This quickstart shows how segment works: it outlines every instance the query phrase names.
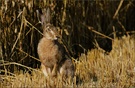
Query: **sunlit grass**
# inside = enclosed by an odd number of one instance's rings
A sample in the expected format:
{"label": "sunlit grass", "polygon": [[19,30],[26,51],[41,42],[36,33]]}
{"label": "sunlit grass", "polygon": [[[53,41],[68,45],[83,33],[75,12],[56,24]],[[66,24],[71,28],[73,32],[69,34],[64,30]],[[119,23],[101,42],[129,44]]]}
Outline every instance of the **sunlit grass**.
{"label": "sunlit grass", "polygon": [[34,87],[41,87],[39,88],[46,87],[103,87],[116,88],[120,88],[124,87],[126,88],[131,87],[135,87],[135,63],[134,65],[135,59],[135,39],[130,37],[131,36],[124,36],[120,39],[116,38],[117,39],[114,39],[112,47],[113,47],[112,51],[108,54],[107,54],[101,49],[95,49],[91,50],[86,54],[88,55],[83,54],[80,56],[78,62],[76,59],[74,62],[76,70],[75,77],[74,77],[72,82],[71,83],[67,83],[62,81],[60,76],[53,82],[56,84],[51,84],[51,82],[46,80],[46,79],[42,73],[39,69],[31,71],[31,74],[27,72],[19,71],[13,74],[9,75],[0,75],[0,86],[1,88],[10,87]]}
{"label": "sunlit grass", "polygon": [[[80,57],[76,60],[73,60],[76,69],[75,76],[72,83],[61,80],[61,75],[54,81],[54,84],[46,79],[40,70],[25,66],[32,62],[32,67],[38,67],[40,61],[39,60],[36,55],[37,47],[39,40],[42,35],[42,31],[40,27],[40,23],[36,11],[37,10],[46,6],[50,6],[49,2],[53,0],[38,0],[40,1],[32,0],[1,0],[0,3],[0,88],[23,88],[21,87],[33,88],[40,87],[38,88],[51,87],[80,87],[93,87],[100,88],[98,87],[109,88],[123,88],[121,87],[128,88],[128,87],[135,88],[135,39],[128,36],[124,36],[121,38],[115,38],[112,46],[113,48],[111,52],[107,53],[100,48],[89,50],[87,53],[87,55],[82,53]],[[60,4],[59,0],[58,0],[50,5],[55,8],[52,15],[54,17],[54,21],[52,18],[52,23],[58,27],[62,28],[61,32],[63,35],[63,39],[66,45],[71,52],[74,44],[80,45],[85,45],[85,42],[81,41],[84,39],[89,45],[94,40],[98,40],[98,38],[93,37],[99,35],[102,37],[107,38],[113,40],[110,36],[105,36],[112,33],[112,25],[113,27],[113,31],[120,35],[124,33],[129,34],[135,34],[134,27],[134,16],[130,13],[134,12],[131,10],[134,9],[134,0],[125,1],[123,0],[114,2],[110,0],[102,1],[95,0],[97,1],[80,2],[73,0],[64,0]],[[117,22],[114,21],[117,16]],[[9,72],[15,69],[15,72]],[[22,68],[24,70],[18,70]],[[76,51],[71,53],[76,53]],[[10,67],[14,67],[13,69]],[[39,61],[36,63],[34,62]]]}

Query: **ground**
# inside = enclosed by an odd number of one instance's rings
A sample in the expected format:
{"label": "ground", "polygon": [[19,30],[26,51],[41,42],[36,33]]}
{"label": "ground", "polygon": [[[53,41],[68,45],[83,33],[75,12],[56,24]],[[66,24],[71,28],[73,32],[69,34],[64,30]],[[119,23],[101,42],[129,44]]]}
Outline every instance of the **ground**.
{"label": "ground", "polygon": [[[52,86],[59,87],[79,87],[77,88],[86,87],[96,87],[119,88],[134,88],[135,86],[135,63],[134,65],[135,59],[135,41],[134,37],[128,36],[124,36],[121,38],[115,38],[112,43],[112,48],[111,52],[106,53],[105,51],[100,48],[95,49],[91,50],[88,51],[87,56],[86,54],[82,54],[79,58],[79,60],[74,60],[76,59],[72,58],[75,66],[76,72],[75,70],[75,75],[72,82],[63,82],[60,77],[57,78],[54,85],[47,81],[40,69],[31,69],[28,71],[18,71],[14,73],[6,72],[5,73],[5,75],[0,75],[0,88],[12,87],[13,88],[18,87],[16,88],[28,87],[26,88],[37,87],[43,88]],[[7,75],[6,73],[10,74],[11,75]],[[29,73],[31,70],[31,74]],[[5,71],[6,71],[7,70],[2,70]]]}

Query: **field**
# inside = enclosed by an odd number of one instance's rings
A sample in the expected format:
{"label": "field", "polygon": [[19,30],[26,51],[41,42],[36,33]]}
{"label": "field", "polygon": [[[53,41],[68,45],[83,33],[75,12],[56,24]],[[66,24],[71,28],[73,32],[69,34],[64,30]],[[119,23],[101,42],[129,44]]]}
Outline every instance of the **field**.
{"label": "field", "polygon": [[[79,60],[75,60],[73,59],[75,67],[76,67],[75,77],[73,78],[73,82],[66,83],[62,82],[61,77],[59,77],[55,80],[57,80],[55,86],[56,87],[61,88],[59,87],[81,88],[88,87],[97,88],[101,87],[112,88],[134,88],[135,86],[135,63],[134,65],[135,59],[135,39],[132,35],[132,37],[128,36],[124,36],[121,38],[115,38],[113,42],[113,48],[111,52],[109,53],[107,53],[103,50],[99,48],[97,49],[90,50],[87,54],[88,55],[82,54],[79,58]],[[43,88],[51,84],[47,81],[46,80],[40,69],[30,69],[31,73],[30,75],[29,71],[18,71],[13,73],[7,76],[5,71],[5,75],[0,75],[0,88],[12,87],[13,88],[17,87],[18,88],[24,88],[38,87]]]}
{"label": "field", "polygon": [[[135,88],[135,12],[135,0],[72,0],[11,0],[0,0],[0,88],[38,88],[46,88],[50,87],[51,88],[55,87],[59,88],[63,87],[64,88],[101,88]],[[75,75],[72,81],[66,80],[62,80],[62,77],[59,75],[56,79],[52,81],[49,79],[45,78],[43,74],[40,69],[40,63],[39,57],[37,53],[37,46],[43,34],[43,29],[41,26],[41,21],[38,12],[48,6],[51,8],[51,24],[55,26],[59,31],[61,36],[62,42],[71,56],[75,67]]]}

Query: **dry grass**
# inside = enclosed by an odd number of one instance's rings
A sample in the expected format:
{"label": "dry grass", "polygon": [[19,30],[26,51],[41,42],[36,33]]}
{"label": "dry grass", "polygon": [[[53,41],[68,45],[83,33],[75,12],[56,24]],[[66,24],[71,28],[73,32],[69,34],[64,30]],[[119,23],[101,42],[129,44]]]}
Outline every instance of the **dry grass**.
{"label": "dry grass", "polygon": [[[0,88],[13,87],[11,88],[26,87],[48,87],[51,82],[47,82],[42,73],[39,69],[34,69],[34,67],[37,68],[40,63],[37,53],[37,45],[42,35],[42,31],[40,25],[37,15],[36,10],[45,6],[49,5],[53,2],[52,6],[54,5],[55,8],[53,12],[52,17],[53,17],[52,22],[55,26],[60,28],[63,36],[64,43],[71,53],[72,52],[73,56],[80,54],[82,48],[87,50],[93,48],[94,45],[90,43],[96,42],[97,39],[97,44],[107,47],[109,47],[105,45],[111,44],[107,42],[113,41],[113,48],[111,52],[107,53],[100,48],[91,50],[86,55],[82,53],[78,60],[74,60],[74,64],[76,68],[76,74],[71,84],[62,82],[61,77],[58,77],[56,83],[55,87],[104,87],[115,88],[126,87],[124,88],[131,87],[131,88],[135,87],[135,53],[134,55],[135,49],[135,39],[128,36],[124,36],[121,38],[116,38],[113,40],[113,34],[116,33],[116,36],[121,36],[127,34],[135,34],[134,28],[135,28],[134,24],[135,20],[134,12],[134,0],[128,0],[112,1],[106,0],[102,1],[98,0],[93,1],[89,0],[85,2],[81,1],[73,0],[65,0],[61,1],[57,0],[40,0],[39,1],[33,0],[1,0],[0,5]],[[106,38],[110,40],[105,43],[104,41],[100,43],[100,39],[106,40]],[[78,45],[81,49],[76,49],[77,47],[73,45]]]}
{"label": "dry grass", "polygon": [[134,65],[135,57],[135,44],[134,46],[135,41],[133,38],[127,37],[125,36],[121,38],[123,39],[114,39],[113,44],[113,48],[112,50],[108,55],[104,53],[104,51],[99,49],[95,49],[90,51],[86,57],[86,55],[82,55],[80,58],[80,60],[76,66],[77,73],[79,76],[84,82],[85,83],[89,82],[88,81],[92,83],[94,82],[94,84],[89,84],[98,87],[104,87],[119,88],[123,87],[127,88],[133,86],[131,87],[135,86],[135,63]]}
{"label": "dry grass", "polygon": [[[129,88],[135,87],[135,63],[134,65],[135,59],[135,40],[133,36],[132,38],[129,36],[123,36],[123,37],[119,39],[117,38],[114,39],[113,43],[113,47],[112,51],[108,54],[106,53],[101,49],[94,49],[88,52],[87,55],[83,54],[80,56],[78,61],[74,59],[74,63],[76,68],[76,74],[74,78],[72,83],[66,83],[62,82],[61,77],[58,77],[57,79],[55,87],[96,87],[123,88]],[[37,71],[36,69],[31,71],[31,74],[28,73],[28,71],[24,72],[20,71],[13,73],[15,74],[7,75],[0,75],[0,88],[10,87],[14,88],[17,87],[21,88],[28,87],[26,88],[35,87],[48,87],[50,83],[51,82],[47,81],[42,73],[39,69]]]}

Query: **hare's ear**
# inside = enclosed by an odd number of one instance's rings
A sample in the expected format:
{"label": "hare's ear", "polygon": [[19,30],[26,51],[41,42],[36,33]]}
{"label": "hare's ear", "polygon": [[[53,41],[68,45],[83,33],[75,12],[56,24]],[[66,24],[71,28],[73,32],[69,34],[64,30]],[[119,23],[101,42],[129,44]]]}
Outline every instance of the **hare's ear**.
{"label": "hare's ear", "polygon": [[42,8],[41,20],[41,24],[43,25],[47,25],[45,24],[50,23],[50,16],[51,18],[50,13],[50,8],[48,7],[43,9]]}
{"label": "hare's ear", "polygon": [[45,15],[43,13],[41,16],[41,23],[42,25],[46,24],[45,17]]}
{"label": "hare's ear", "polygon": [[51,16],[50,12],[50,8],[48,7],[47,6],[46,13],[46,22],[49,23],[50,23]]}

